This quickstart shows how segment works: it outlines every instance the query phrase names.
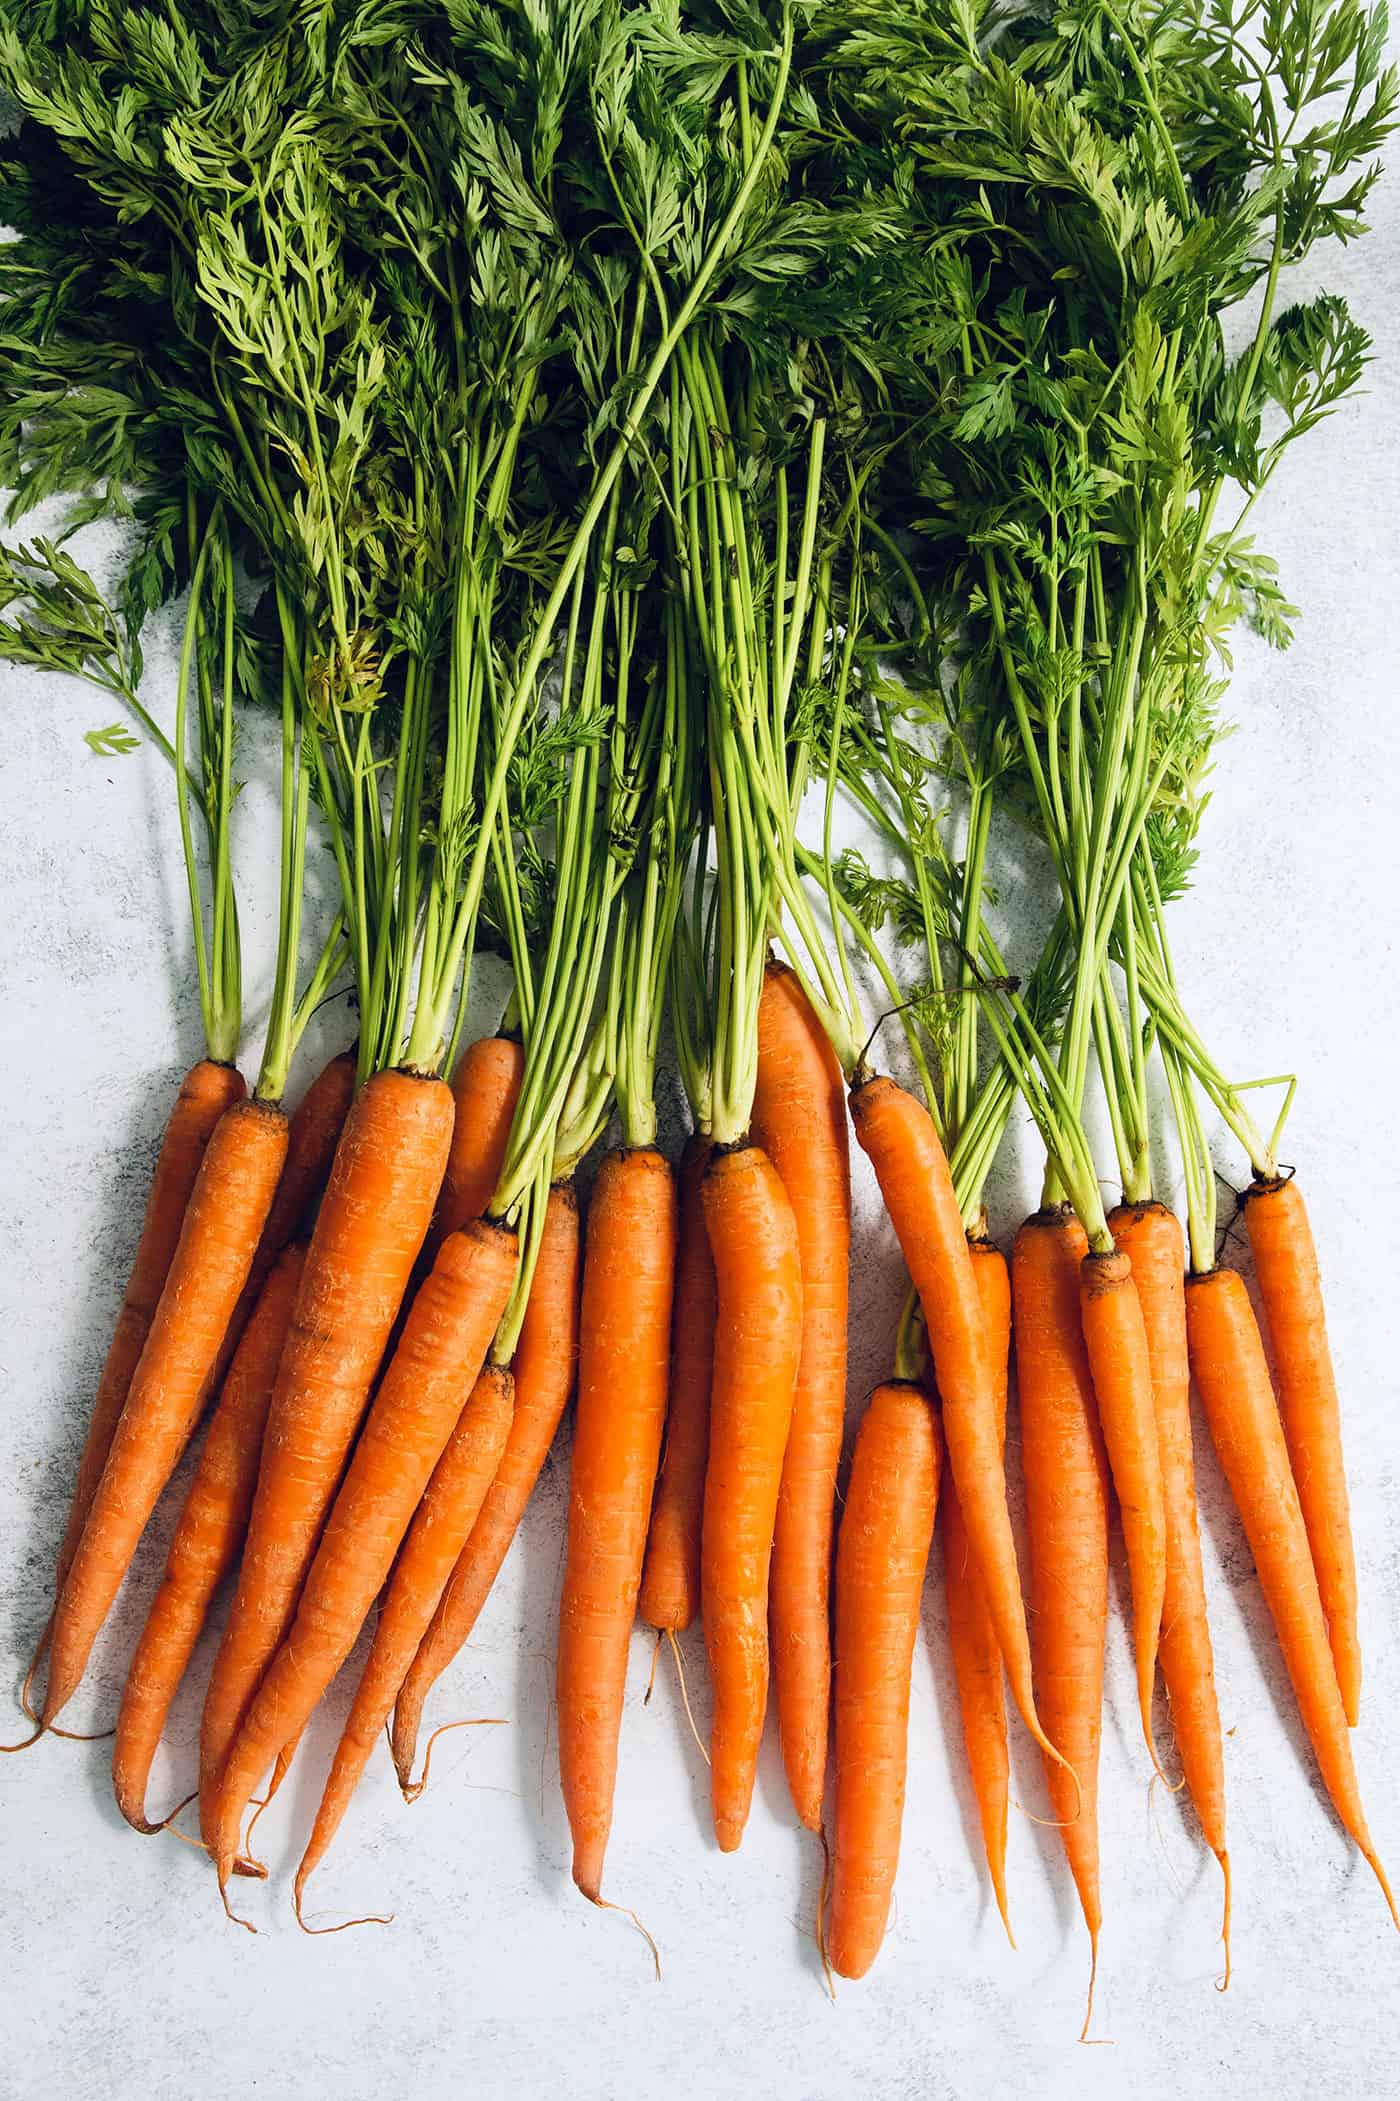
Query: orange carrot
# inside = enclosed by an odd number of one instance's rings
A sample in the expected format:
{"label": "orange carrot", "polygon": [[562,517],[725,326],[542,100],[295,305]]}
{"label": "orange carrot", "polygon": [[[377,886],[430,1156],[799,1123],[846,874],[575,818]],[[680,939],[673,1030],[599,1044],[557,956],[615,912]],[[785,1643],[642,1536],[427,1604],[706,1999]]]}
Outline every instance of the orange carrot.
{"label": "orange carrot", "polygon": [[150,1769],[172,1701],[187,1668],[219,1582],[237,1559],[253,1498],[266,1415],[304,1261],[305,1245],[293,1243],[278,1256],[234,1355],[206,1435],[198,1466],[170,1546],[164,1578],[156,1595],[130,1667],[118,1717],[113,1760],[114,1793],[122,1815],[138,1830],[150,1834],[165,1827],[147,1821],[145,1803]]}
{"label": "orange carrot", "polygon": [[802,1286],[796,1220],[777,1171],[759,1146],[746,1143],[713,1153],[704,1184],[704,1210],[716,1272],[717,1318],[702,1539],[702,1611],[713,1698],[710,1750],[712,1811],[716,1836],[722,1851],[737,1849],[748,1816],[767,1700],[768,1672],[768,1576],[776,1514],[801,1352]]}
{"label": "orange carrot", "polygon": [[844,1430],[850,1225],[849,1149],[844,1084],[838,1059],[794,972],[770,962],[759,1007],[757,1080],[752,1117],[753,1140],[770,1156],[794,1209],[801,1260],[803,1319],[801,1358],[777,1513],[770,1584],[772,1664],[778,1723],[789,1791],[801,1822],[812,1831],[821,1830],[831,1687],[829,1596],[836,1478]]}
{"label": "orange carrot", "polygon": [[875,1389],[858,1429],[837,1546],[835,1616],[834,1814],[827,1955],[837,1973],[852,1980],[866,1975],[883,1940],[897,1869],[905,1792],[911,1668],[939,1486],[939,1445],[929,1398],[916,1384],[895,1380]]}
{"label": "orange carrot", "polygon": [[396,1699],[391,1745],[401,1787],[409,1794],[422,1707],[429,1690],[468,1640],[510,1546],[553,1441],[574,1380],[578,1351],[579,1297],[579,1224],[577,1199],[572,1182],[565,1181],[551,1190],[524,1318],[513,1361],[514,1411],[501,1463]]}
{"label": "orange carrot", "polygon": [[1234,1271],[1216,1270],[1187,1279],[1186,1294],[1190,1363],[1218,1455],[1246,1533],[1305,1726],[1338,1817],[1374,1871],[1395,1918],[1395,1903],[1367,1827],[1305,1524],[1259,1331],[1243,1281]]}
{"label": "orange carrot", "polygon": [[1279,1409],[1327,1623],[1338,1683],[1349,1726],[1358,1720],[1362,1665],[1358,1629],[1357,1581],[1341,1435],[1339,1402],[1328,1340],[1318,1263],[1306,1207],[1296,1180],[1256,1181],[1245,1195],[1244,1213],[1273,1360]]}
{"label": "orange carrot", "polygon": [[514,1386],[510,1372],[490,1365],[482,1371],[435,1468],[398,1557],[381,1607],[371,1649],[337,1748],[310,1839],[295,1878],[295,1903],[299,1920],[307,1880],[324,1855],[344,1815],[464,1543],[476,1521],[505,1446],[512,1415]]}
{"label": "orange carrot", "polygon": [[1117,1249],[1086,1254],[1080,1272],[1081,1319],[1092,1376],[1100,1426],[1120,1511],[1131,1588],[1139,1709],[1144,1741],[1156,1764],[1151,1717],[1157,1654],[1166,1584],[1166,1526],[1151,1367],[1144,1321],[1129,1258]]}
{"label": "orange carrot", "polygon": [[870,1159],[923,1310],[929,1336],[950,1469],[957,1488],[968,1537],[1017,1707],[1036,1742],[1054,1757],[1056,1749],[1037,1716],[1025,1615],[1005,1488],[1005,1474],[998,1430],[995,1381],[983,1358],[981,1307],[964,1229],[942,1145],[926,1109],[889,1078],[879,1077],[854,1084],[849,1101],[857,1138]]}
{"label": "orange carrot", "polygon": [[289,1119],[286,1160],[247,1281],[225,1339],[224,1354],[229,1359],[260,1296],[263,1284],[278,1254],[302,1230],[308,1211],[325,1183],[354,1093],[357,1055],[349,1049],[328,1060]]}
{"label": "orange carrot", "polygon": [[462,1054],[452,1076],[451,1087],[456,1109],[452,1140],[428,1243],[428,1252],[432,1254],[450,1232],[485,1214],[501,1174],[524,1068],[524,1051],[520,1042],[507,1036],[480,1038]]}
{"label": "orange carrot", "polygon": [[208,1843],[224,1885],[237,1860],[243,1812],[261,1775],[305,1725],[357,1638],[462,1411],[462,1394],[476,1382],[516,1277],[517,1247],[513,1230],[491,1221],[475,1221],[443,1242],[430,1275],[417,1292],[399,1343],[383,1378],[322,1536],[286,1638],[269,1666],[227,1756],[213,1799]]}
{"label": "orange carrot", "polygon": [[[977,1805],[986,1858],[998,1909],[1012,1945],[1005,1875],[1009,1794],[1009,1756],[1001,1653],[966,1534],[965,1524],[950,1471],[942,1490],[943,1555],[950,1644],[970,1776]],[[1008,1267],[999,1250],[989,1241],[973,1240],[970,1247],[983,1315],[985,1355],[994,1381],[1003,1450],[1011,1331],[1011,1297]]]}
{"label": "orange carrot", "polygon": [[271,1404],[255,1498],[231,1614],[214,1667],[202,1717],[200,1759],[201,1817],[207,1813],[228,1750],[270,1659],[282,1641],[363,1414],[369,1391],[427,1229],[450,1142],[454,1103],[446,1083],[401,1071],[380,1072],[360,1089],[347,1118],[315,1228]]}
{"label": "orange carrot", "polygon": [[635,1613],[665,1414],[677,1225],[677,1191],[669,1163],[654,1148],[614,1150],[602,1163],[589,1209],[584,1267],[578,1386],[556,1677],[561,1785],[573,1840],[573,1878],[581,1893],[598,1903],[612,1811],[630,1632]]}
{"label": "orange carrot", "polygon": [[[98,1388],[78,1468],[69,1514],[58,1557],[54,1591],[55,1601],[62,1593],[165,1282],[178,1243],[188,1203],[211,1134],[226,1110],[244,1098],[247,1089],[241,1075],[230,1066],[203,1059],[187,1072],[170,1115],[158,1154],[137,1249]],[[47,1645],[52,1618],[35,1653],[35,1664]]]}
{"label": "orange carrot", "polygon": [[210,1138],[187,1207],[178,1244],[54,1618],[43,1725],[50,1726],[76,1689],[141,1534],[195,1427],[215,1369],[227,1327],[248,1273],[287,1149],[287,1122],[279,1107],[247,1099],[226,1110]]}
{"label": "orange carrot", "polygon": [[1227,1975],[1229,1966],[1230,1868],[1226,1832],[1223,1754],[1197,1517],[1191,1427],[1184,1276],[1186,1247],[1176,1214],[1157,1202],[1118,1207],[1109,1217],[1110,1230],[1131,1261],[1147,1334],[1160,1445],[1166,1527],[1167,1570],[1159,1658],[1171,1705],[1173,1725],[1187,1785],[1207,1843],[1220,1862],[1225,1884],[1225,1938]]}
{"label": "orange carrot", "polygon": [[1090,1937],[1092,1965],[1085,2033],[1092,2013],[1093,1979],[1101,1922],[1097,1797],[1108,1586],[1107,1473],[1080,1314],[1080,1270],[1088,1246],[1082,1227],[1068,1207],[1037,1213],[1020,1228],[1013,1251],[1012,1276],[1020,1420],[1032,1589],[1031,1621],[1037,1693],[1047,1728],[1073,1769],[1046,1759],[1048,1790]]}
{"label": "orange carrot", "polygon": [[672,1329],[670,1382],[660,1474],[651,1519],[639,1601],[640,1618],[657,1630],[678,1633],[690,1626],[700,1606],[701,1535],[715,1329],[715,1277],[703,1207],[703,1181],[710,1154],[710,1142],[697,1132],[686,1145],[679,1173],[679,1221]]}

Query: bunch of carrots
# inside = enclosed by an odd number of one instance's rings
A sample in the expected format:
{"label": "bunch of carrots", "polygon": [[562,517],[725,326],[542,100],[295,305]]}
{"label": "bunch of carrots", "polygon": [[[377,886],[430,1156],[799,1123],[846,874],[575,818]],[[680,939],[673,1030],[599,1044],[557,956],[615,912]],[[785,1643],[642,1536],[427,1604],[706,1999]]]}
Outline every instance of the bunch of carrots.
{"label": "bunch of carrots", "polygon": [[[1101,1921],[1096,1806],[1112,1505],[1122,1523],[1147,1770],[1160,1672],[1184,1779],[1231,1904],[1224,1766],[1193,1477],[1192,1382],[1245,1529],[1323,1782],[1394,1911],[1350,1756],[1362,1668],[1338,1401],[1303,1190],[1264,1131],[1187,1013],[1165,922],[1191,871],[1235,625],[1284,641],[1291,609],[1245,528],[1281,457],[1357,383],[1369,346],[1337,300],[1283,309],[1281,280],[1318,240],[1355,235],[1396,90],[1358,0],[1302,0],[1292,11],[1078,1],[1051,20],[935,1],[807,16],[654,0],[103,6],[2,4],[0,78],[24,116],[2,183],[0,439],[13,514],[57,504],[62,527],[3,551],[3,654],[98,684],[170,762],[206,1043],[170,1110],[23,1697],[34,1741],[61,1728],[144,1532],[191,1439],[203,1437],[115,1720],[113,1790],[136,1831],[166,1832],[146,1796],[172,1703],[229,1583],[189,1798],[229,1916],[235,1877],[262,1877],[250,1830],[364,1629],[374,1629],[294,1884],[297,1916],[383,1730],[411,1800],[426,1702],[474,1630],[574,1396],[556,1683],[560,1776],[578,1889],[602,1905],[632,1631],[704,1629],[714,1838],[740,1847],[771,1693],[794,1814],[829,1849],[816,1935],[832,1971],[862,1976],[885,1935],[899,1854],[912,1659],[939,1504],[954,1669],[992,1888],[1007,1929],[1008,1704],[1033,1738],[1096,1962]],[[241,722],[272,718],[282,757],[278,937],[265,1042],[251,1094],[244,1081],[235,762]],[[844,1492],[852,1133],[871,1164],[908,1273],[907,1309],[855,1431]],[[983,1192],[1018,1112],[1045,1145],[1044,1201],[1001,1252]],[[1252,1165],[1243,1211],[1261,1309],[1218,1254],[1213,1141],[1223,1130]],[[359,1034],[285,1110],[296,1047],[318,1006],[348,988]],[[142,635],[177,604],[183,640],[168,727],[143,667]],[[494,1034],[464,1040],[474,963],[505,957],[513,988]],[[678,1162],[657,1145],[662,1045],[670,1046],[695,1131]],[[114,586],[82,568],[69,537],[113,513],[128,535]],[[1005,953],[1001,861],[1047,928],[1038,955]],[[1166,1204],[1152,1089],[1165,1090],[1187,1218]],[[1106,1213],[1088,1114],[1104,1105],[1124,1201]],[[1026,1482],[1025,1586],[1006,1496],[1012,1463]],[[871,845],[838,852],[835,824],[854,812]]]}

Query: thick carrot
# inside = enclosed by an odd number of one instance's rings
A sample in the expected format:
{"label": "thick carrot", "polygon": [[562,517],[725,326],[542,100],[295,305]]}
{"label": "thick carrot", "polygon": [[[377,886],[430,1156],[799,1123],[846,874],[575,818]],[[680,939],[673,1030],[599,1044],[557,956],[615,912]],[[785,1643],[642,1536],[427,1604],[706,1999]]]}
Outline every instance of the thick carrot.
{"label": "thick carrot", "polygon": [[713,1698],[710,1750],[712,1812],[716,1839],[724,1852],[738,1848],[750,1807],[768,1689],[768,1577],[777,1507],[801,1352],[802,1284],[796,1220],[781,1179],[761,1147],[747,1143],[713,1154],[704,1183],[705,1215],[716,1272],[717,1308],[710,1433],[702,1535],[702,1611]]}
{"label": "thick carrot", "polygon": [[[950,1470],[942,1489],[943,1556],[950,1643],[969,1772],[977,1805],[988,1869],[1001,1919],[1012,1939],[1005,1880],[1009,1797],[1009,1758],[1002,1661]],[[983,1317],[984,1348],[995,1386],[1003,1449],[1011,1330],[1011,1287],[1006,1259],[990,1241],[970,1242]]]}
{"label": "thick carrot", "polygon": [[152,1605],[130,1667],[118,1717],[113,1760],[113,1787],[120,1812],[139,1831],[150,1833],[165,1827],[147,1822],[145,1803],[150,1769],[172,1701],[187,1668],[219,1582],[237,1560],[253,1498],[266,1415],[305,1257],[305,1246],[294,1242],[277,1257],[230,1365],[169,1551],[164,1577]]}
{"label": "thick carrot", "polygon": [[262,1287],[279,1253],[303,1228],[309,1209],[325,1183],[354,1093],[357,1060],[354,1051],[345,1051],[328,1060],[289,1119],[287,1154],[277,1188],[246,1283],[225,1339],[225,1357],[229,1359],[261,1295]]}
{"label": "thick carrot", "polygon": [[1244,1199],[1244,1213],[1272,1355],[1279,1409],[1327,1623],[1339,1688],[1349,1725],[1358,1720],[1362,1667],[1358,1627],[1357,1581],[1341,1435],[1339,1404],[1327,1333],[1318,1262],[1305,1203],[1296,1180],[1255,1182]]}
{"label": "thick carrot", "polygon": [[356,1641],[462,1411],[462,1394],[475,1384],[515,1280],[518,1253],[514,1231],[493,1221],[475,1221],[443,1242],[432,1270],[418,1291],[325,1528],[287,1636],[270,1664],[227,1756],[214,1796],[208,1843],[224,1884],[237,1859],[243,1813],[261,1775],[304,1726]]}
{"label": "thick carrot", "polygon": [[573,1878],[581,1893],[598,1903],[611,1819],[630,1632],[635,1614],[665,1415],[677,1226],[677,1196],[670,1164],[653,1148],[624,1148],[608,1154],[599,1172],[589,1211],[584,1264],[578,1385],[556,1676],[561,1787],[574,1844]]}
{"label": "thick carrot", "polygon": [[1244,1283],[1234,1271],[1216,1270],[1187,1279],[1186,1294],[1190,1363],[1218,1455],[1246,1533],[1299,1706],[1325,1784],[1341,1822],[1375,1872],[1394,1918],[1395,1904],[1368,1831],[1306,1529],[1261,1338]]}
{"label": "thick carrot", "polygon": [[1018,1710],[1036,1741],[1053,1756],[1056,1750],[1037,1715],[1024,1607],[1007,1502],[994,1379],[983,1355],[980,1301],[963,1224],[942,1145],[926,1109],[889,1078],[879,1077],[853,1085],[849,1102],[857,1138],[870,1159],[923,1310],[928,1331],[950,1469],[957,1487],[970,1545]]}
{"label": "thick carrot", "polygon": [[1103,1439],[1120,1511],[1132,1599],[1134,1644],[1140,1718],[1146,1747],[1156,1763],[1152,1724],[1152,1705],[1166,1581],[1166,1527],[1152,1375],[1144,1320],[1128,1255],[1116,1250],[1086,1253],[1080,1272],[1081,1318]]}
{"label": "thick carrot", "polygon": [[928,1396],[915,1384],[895,1380],[874,1390],[858,1429],[837,1543],[835,1601],[834,1811],[827,1955],[837,1973],[852,1980],[866,1975],[883,1941],[897,1868],[905,1793],[911,1668],[940,1480],[938,1436]]}
{"label": "thick carrot", "polygon": [[690,1626],[700,1606],[701,1534],[713,1364],[716,1295],[714,1269],[703,1209],[703,1183],[711,1143],[697,1132],[687,1143],[679,1173],[679,1222],[672,1327],[670,1382],[660,1474],[651,1516],[639,1603],[640,1618],[657,1630],[678,1633]]}
{"label": "thick carrot", "polygon": [[579,1223],[577,1197],[571,1181],[552,1188],[514,1362],[514,1411],[505,1448],[481,1509],[396,1699],[392,1738],[393,1754],[401,1786],[412,1793],[412,1773],[421,1714],[427,1693],[470,1636],[516,1532],[555,1435],[574,1380],[578,1351],[579,1299]]}
{"label": "thick carrot", "polygon": [[[57,1563],[54,1600],[62,1593],[176,1249],[189,1199],[210,1137],[224,1112],[246,1096],[245,1082],[233,1067],[204,1059],[186,1074],[167,1124],[156,1163],[136,1253],[97,1390]],[[46,1646],[50,1629],[46,1627],[39,1650]]]}
{"label": "thick carrot", "polygon": [[426,1232],[450,1143],[454,1103],[446,1083],[401,1071],[378,1073],[359,1092],[347,1118],[313,1235],[270,1409],[258,1481],[234,1602],[204,1704],[200,1752],[201,1816],[209,1808],[225,1756],[270,1659],[282,1641],[364,1411],[372,1383]]}
{"label": "thick carrot", "polygon": [[1031,1578],[1031,1622],[1037,1694],[1047,1728],[1073,1769],[1045,1760],[1051,1803],[1088,1929],[1095,1966],[1101,1922],[1097,1798],[1108,1587],[1107,1470],[1080,1316],[1080,1272],[1088,1241],[1073,1212],[1066,1207],[1035,1214],[1019,1230],[1013,1250],[1012,1277],[1019,1405]]}
{"label": "thick carrot", "polygon": [[435,1469],[408,1532],[381,1605],[372,1646],[340,1739],[312,1832],[295,1878],[295,1902],[299,1918],[306,1882],[330,1845],[380,1734],[463,1545],[477,1519],[506,1443],[513,1409],[514,1384],[510,1371],[489,1365],[482,1370]]}
{"label": "thick carrot", "polygon": [[1131,1261],[1147,1334],[1157,1418],[1166,1524],[1167,1575],[1159,1654],[1185,1779],[1207,1843],[1220,1862],[1225,1884],[1225,1932],[1227,1971],[1229,1958],[1230,1863],[1227,1849],[1223,1753],[1197,1516],[1190,1411],[1185,1292],[1185,1249],[1181,1226],[1175,1214],[1157,1202],[1118,1207],[1109,1217],[1110,1230]]}
{"label": "thick carrot", "polygon": [[461,1056],[450,1080],[456,1111],[451,1145],[428,1241],[428,1252],[433,1253],[448,1233],[485,1214],[501,1173],[524,1068],[522,1043],[510,1037],[497,1036],[478,1039]]}
{"label": "thick carrot", "polygon": [[821,1830],[831,1692],[830,1587],[836,1477],[844,1431],[850,1226],[849,1143],[843,1075],[828,1038],[792,970],[770,962],[759,1007],[757,1077],[751,1133],[775,1165],[794,1209],[801,1258],[803,1321],[801,1358],[776,1520],[770,1583],[772,1665],[779,1732],[789,1790],[801,1822],[812,1831]]}
{"label": "thick carrot", "polygon": [[197,1422],[275,1190],[287,1146],[287,1120],[276,1105],[244,1099],[225,1112],[209,1140],[188,1204],[176,1250],[55,1615],[42,1725],[49,1727],[73,1694],[147,1522]]}

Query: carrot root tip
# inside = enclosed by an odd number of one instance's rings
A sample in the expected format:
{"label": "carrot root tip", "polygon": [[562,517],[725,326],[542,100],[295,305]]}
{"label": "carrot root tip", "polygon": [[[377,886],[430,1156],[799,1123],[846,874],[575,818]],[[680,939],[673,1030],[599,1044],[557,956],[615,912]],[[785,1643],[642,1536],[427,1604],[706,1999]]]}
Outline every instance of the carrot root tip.
{"label": "carrot root tip", "polygon": [[596,1908],[606,1911],[618,1913],[629,1921],[646,1942],[652,1955],[656,1982],[662,1982],[662,1965],[658,1946],[653,1936],[635,1911],[628,1907],[604,1899],[596,1889],[590,1889],[575,1875],[575,1885],[583,1896]]}

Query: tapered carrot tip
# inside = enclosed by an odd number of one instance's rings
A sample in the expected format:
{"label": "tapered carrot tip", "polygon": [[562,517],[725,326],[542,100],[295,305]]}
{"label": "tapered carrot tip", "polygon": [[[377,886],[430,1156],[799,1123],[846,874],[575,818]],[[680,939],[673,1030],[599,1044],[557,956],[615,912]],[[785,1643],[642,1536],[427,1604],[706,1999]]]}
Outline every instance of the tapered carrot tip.
{"label": "tapered carrot tip", "polygon": [[742,1840],[744,1829],[744,1821],[736,1817],[716,1815],[714,1822],[715,1837],[720,1850],[727,1854],[737,1851]]}

